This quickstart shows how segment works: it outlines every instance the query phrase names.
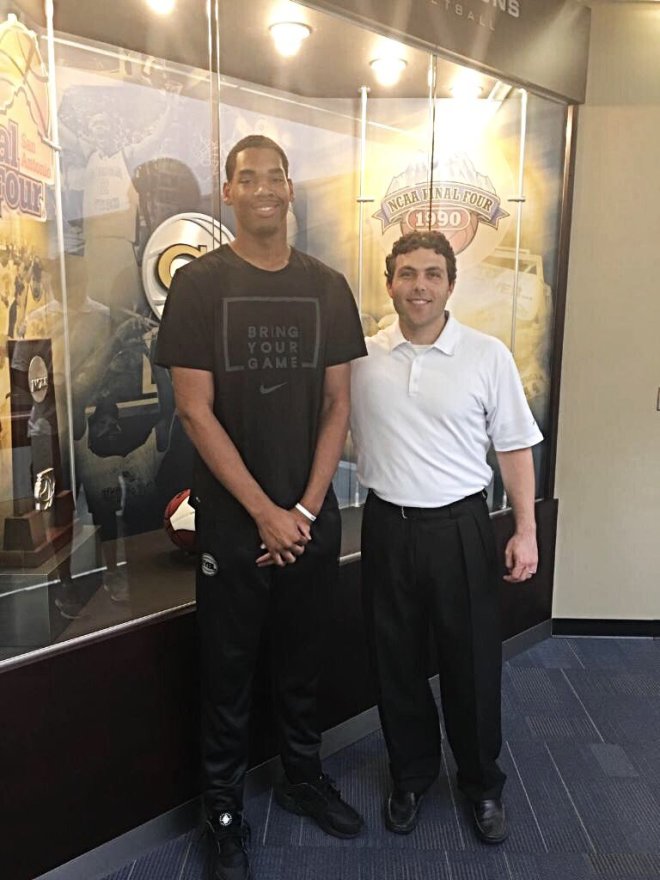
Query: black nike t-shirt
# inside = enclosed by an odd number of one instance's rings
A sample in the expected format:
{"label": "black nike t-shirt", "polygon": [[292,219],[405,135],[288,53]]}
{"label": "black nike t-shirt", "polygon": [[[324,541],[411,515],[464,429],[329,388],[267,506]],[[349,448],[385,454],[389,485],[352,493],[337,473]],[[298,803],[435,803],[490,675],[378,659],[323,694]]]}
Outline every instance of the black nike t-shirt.
{"label": "black nike t-shirt", "polygon": [[[158,339],[156,360],[160,365],[194,368],[214,373],[214,414],[236,446],[249,471],[273,502],[288,509],[300,499],[307,484],[316,444],[322,400],[325,368],[364,356],[366,349],[357,308],[345,278],[319,261],[292,248],[288,266],[278,271],[262,270],[244,261],[225,245],[177,270],[167,298]],[[196,456],[194,494],[202,501],[234,509],[237,502],[212,475],[200,456]]]}

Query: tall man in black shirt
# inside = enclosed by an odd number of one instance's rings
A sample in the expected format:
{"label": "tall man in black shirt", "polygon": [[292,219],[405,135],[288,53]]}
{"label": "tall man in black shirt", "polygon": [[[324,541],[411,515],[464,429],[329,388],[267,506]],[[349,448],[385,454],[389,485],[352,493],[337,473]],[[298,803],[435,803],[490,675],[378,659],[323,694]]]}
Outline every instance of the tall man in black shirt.
{"label": "tall man in black shirt", "polygon": [[343,276],[286,244],[286,216],[294,194],[285,153],[272,139],[254,135],[237,142],[227,157],[224,201],[234,209],[237,238],[177,271],[165,307],[158,343],[157,361],[171,368],[178,411],[197,451],[194,488],[200,556],[197,578],[197,600],[203,686],[202,727],[207,821],[214,845],[214,876],[220,880],[242,880],[249,876],[242,798],[247,761],[247,742],[251,684],[261,632],[267,619],[272,622],[272,671],[285,782],[276,790],[276,800],[288,810],[313,817],[326,832],[342,837],[357,836],[364,821],[323,775],[319,756],[320,736],[316,719],[316,689],[322,658],[321,630],[329,588],[336,577],[341,520],[331,483],[345,439],[349,412],[350,361],[366,353],[355,302]]}

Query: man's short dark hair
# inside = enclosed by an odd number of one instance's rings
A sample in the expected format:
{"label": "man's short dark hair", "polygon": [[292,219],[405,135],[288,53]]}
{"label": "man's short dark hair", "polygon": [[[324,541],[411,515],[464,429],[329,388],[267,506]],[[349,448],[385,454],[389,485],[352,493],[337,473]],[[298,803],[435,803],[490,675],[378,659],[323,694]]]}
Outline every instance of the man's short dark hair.
{"label": "man's short dark hair", "polygon": [[227,181],[231,181],[235,172],[237,155],[244,150],[252,148],[273,150],[279,154],[286,177],[288,178],[289,174],[289,163],[288,158],[282,147],[273,140],[263,135],[248,135],[240,140],[232,147],[227,156],[225,164],[226,177]]}
{"label": "man's short dark hair", "polygon": [[390,254],[386,256],[386,276],[388,284],[391,284],[394,276],[396,257],[401,254],[405,254],[422,248],[432,250],[436,253],[444,256],[446,261],[449,284],[454,284],[457,275],[456,258],[453,248],[444,234],[431,230],[420,232],[412,232],[404,235],[395,242]]}

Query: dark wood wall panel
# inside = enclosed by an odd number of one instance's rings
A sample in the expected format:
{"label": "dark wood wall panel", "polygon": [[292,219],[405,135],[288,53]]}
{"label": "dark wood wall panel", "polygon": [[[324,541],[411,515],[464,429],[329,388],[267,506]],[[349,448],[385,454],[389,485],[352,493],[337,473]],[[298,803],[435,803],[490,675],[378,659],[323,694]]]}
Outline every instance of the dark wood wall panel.
{"label": "dark wood wall panel", "polygon": [[5,880],[27,880],[100,844],[195,796],[198,791],[197,709],[198,695],[193,613],[142,627],[0,674],[0,703],[3,707],[0,770],[3,793],[0,803],[2,838],[0,846],[0,876]]}

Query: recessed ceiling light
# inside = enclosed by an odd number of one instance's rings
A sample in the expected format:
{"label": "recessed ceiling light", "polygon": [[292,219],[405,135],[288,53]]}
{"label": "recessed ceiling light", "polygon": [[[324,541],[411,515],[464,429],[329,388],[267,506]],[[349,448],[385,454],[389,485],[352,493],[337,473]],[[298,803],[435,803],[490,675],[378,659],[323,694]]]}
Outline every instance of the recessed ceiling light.
{"label": "recessed ceiling light", "polygon": [[270,32],[274,40],[277,51],[285,57],[292,57],[299,51],[303,41],[311,34],[312,30],[310,26],[301,22],[287,22],[277,22],[269,26]]}
{"label": "recessed ceiling light", "polygon": [[398,82],[407,64],[406,60],[400,57],[388,56],[376,58],[370,61],[370,65],[374,72],[376,78],[379,83],[384,86],[393,86]]}
{"label": "recessed ceiling light", "polygon": [[147,4],[155,13],[163,15],[170,14],[173,10],[175,6],[176,0],[147,0]]}

